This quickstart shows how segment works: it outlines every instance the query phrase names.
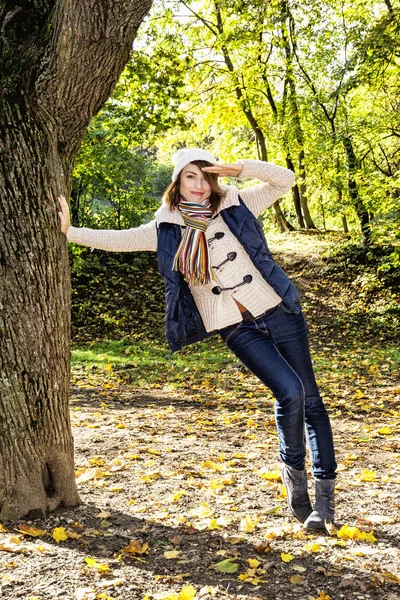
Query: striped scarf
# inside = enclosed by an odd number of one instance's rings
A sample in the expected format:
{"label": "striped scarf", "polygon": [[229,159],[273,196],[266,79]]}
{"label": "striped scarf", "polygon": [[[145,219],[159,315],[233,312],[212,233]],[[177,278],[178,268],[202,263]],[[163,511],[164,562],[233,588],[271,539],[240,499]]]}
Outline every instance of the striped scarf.
{"label": "striped scarf", "polygon": [[181,272],[186,282],[190,285],[200,285],[209,283],[213,278],[213,271],[210,263],[209,250],[205,232],[212,214],[209,203],[205,204],[200,204],[187,201],[181,196],[178,208],[186,226],[179,246],[174,259],[174,270]]}

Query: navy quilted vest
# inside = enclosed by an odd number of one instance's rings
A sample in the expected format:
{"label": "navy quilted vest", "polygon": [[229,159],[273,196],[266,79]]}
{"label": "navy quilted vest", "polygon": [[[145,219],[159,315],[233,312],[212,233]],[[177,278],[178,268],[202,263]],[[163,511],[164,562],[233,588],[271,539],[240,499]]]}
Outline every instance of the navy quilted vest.
{"label": "navy quilted vest", "polygon": [[[166,313],[165,318],[167,341],[173,353],[184,346],[205,339],[218,331],[206,332],[204,325],[189,288],[180,272],[173,270],[173,260],[181,239],[181,230],[179,224],[163,222],[157,227],[158,243],[158,258],[159,270],[165,282],[166,298]],[[297,289],[284,272],[274,261],[269,251],[264,233],[259,222],[239,197],[240,205],[234,205],[221,211],[220,213],[231,232],[239,239],[243,247],[256,267],[267,282],[285,302],[286,306],[296,314],[300,313],[300,298]]]}

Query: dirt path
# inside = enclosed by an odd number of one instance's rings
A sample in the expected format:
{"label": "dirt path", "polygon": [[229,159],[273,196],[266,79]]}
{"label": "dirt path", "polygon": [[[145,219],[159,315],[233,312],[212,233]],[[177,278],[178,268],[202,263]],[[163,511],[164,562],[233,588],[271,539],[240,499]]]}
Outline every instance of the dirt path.
{"label": "dirt path", "polygon": [[[16,532],[18,523],[5,524],[11,533],[0,533],[0,544],[14,534],[14,544],[25,552],[0,552],[0,598],[87,600],[116,598],[126,600],[160,599],[183,600],[220,598],[235,599],[265,599],[400,600],[400,389],[390,364],[371,364],[354,334],[349,341],[345,330],[351,331],[353,321],[343,317],[349,298],[330,281],[319,259],[293,253],[285,258],[287,268],[302,290],[304,308],[309,318],[311,342],[320,367],[318,374],[324,398],[332,417],[339,467],[337,490],[337,529],[323,536],[309,534],[289,516],[280,477],[272,397],[258,381],[233,361],[221,375],[221,384],[208,388],[205,381],[202,396],[189,389],[179,394],[160,389],[136,390],[122,381],[112,387],[101,381],[93,388],[78,380],[71,389],[71,404],[76,450],[77,474],[82,505],[74,510],[60,510],[45,519],[23,524],[47,531],[35,537]],[[58,542],[51,536],[55,529],[65,538]]]}

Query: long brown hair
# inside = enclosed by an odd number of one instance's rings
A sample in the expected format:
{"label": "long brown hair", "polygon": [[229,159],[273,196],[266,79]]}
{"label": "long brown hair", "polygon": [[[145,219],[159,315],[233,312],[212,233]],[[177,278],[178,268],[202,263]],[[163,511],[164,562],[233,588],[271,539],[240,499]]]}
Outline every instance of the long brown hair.
{"label": "long brown hair", "polygon": [[[210,201],[210,205],[213,214],[215,214],[226,195],[226,192],[221,189],[218,182],[218,175],[215,173],[210,173],[206,171],[202,171],[203,175],[205,179],[210,186],[211,190]],[[178,206],[180,199],[180,179],[181,171],[175,181],[171,183],[165,192],[164,198],[171,210]],[[214,166],[209,161],[203,160],[195,160],[190,162],[200,168],[205,167]]]}

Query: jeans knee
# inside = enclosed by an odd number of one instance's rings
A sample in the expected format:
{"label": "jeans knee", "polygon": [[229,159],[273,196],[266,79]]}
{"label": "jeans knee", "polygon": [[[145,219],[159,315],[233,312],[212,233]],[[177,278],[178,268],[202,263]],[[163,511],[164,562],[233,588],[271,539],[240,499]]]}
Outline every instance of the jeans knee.
{"label": "jeans knee", "polygon": [[305,408],[306,414],[317,416],[326,415],[328,414],[326,408],[320,395],[313,396],[307,396],[305,399]]}
{"label": "jeans knee", "polygon": [[304,411],[305,399],[305,395],[304,388],[300,380],[294,382],[288,387],[286,391],[286,395],[280,398],[277,398],[276,403],[277,412],[283,416],[285,415]]}

